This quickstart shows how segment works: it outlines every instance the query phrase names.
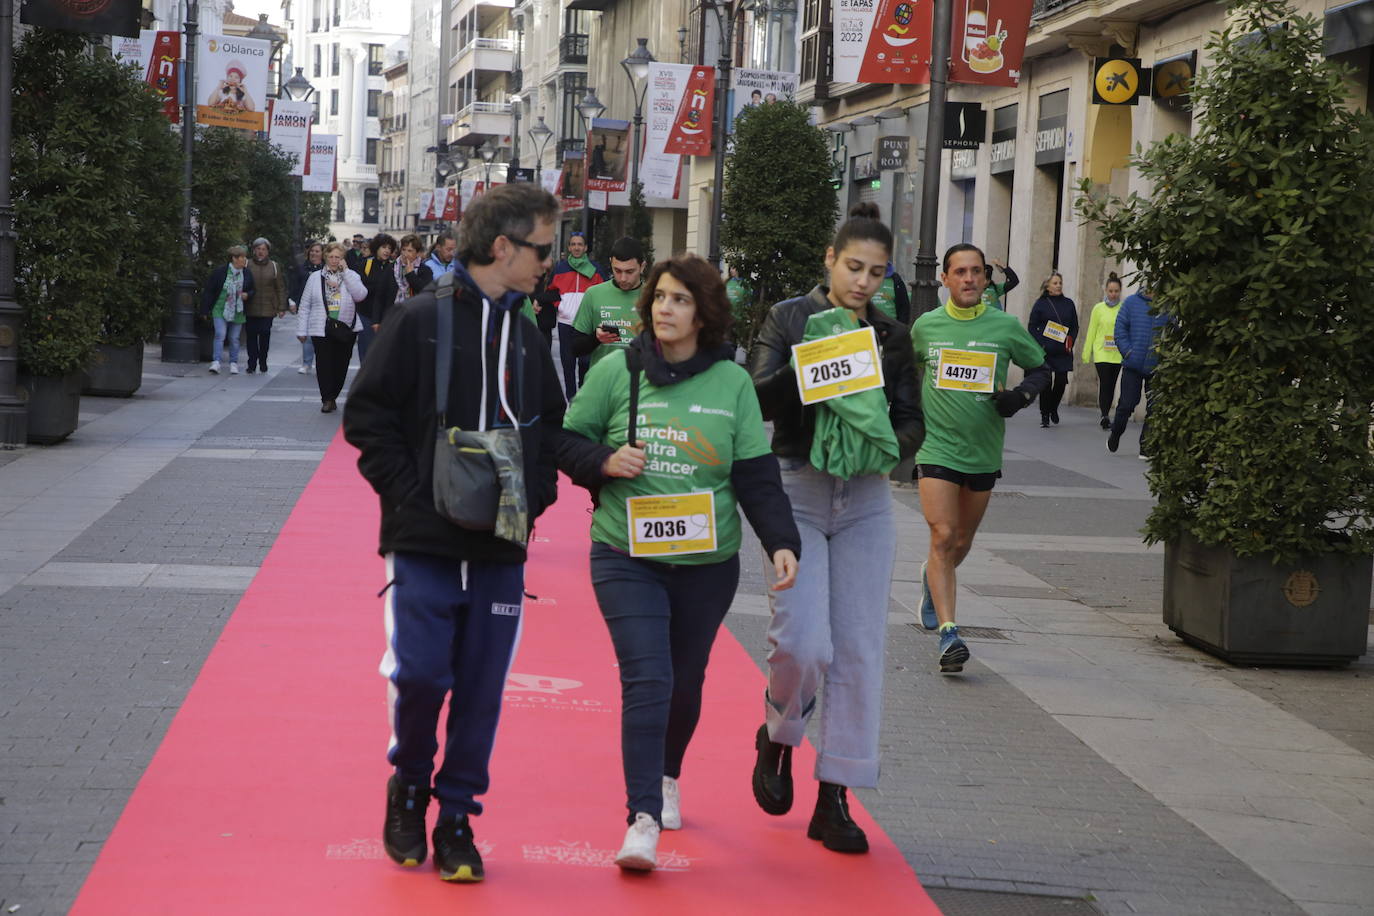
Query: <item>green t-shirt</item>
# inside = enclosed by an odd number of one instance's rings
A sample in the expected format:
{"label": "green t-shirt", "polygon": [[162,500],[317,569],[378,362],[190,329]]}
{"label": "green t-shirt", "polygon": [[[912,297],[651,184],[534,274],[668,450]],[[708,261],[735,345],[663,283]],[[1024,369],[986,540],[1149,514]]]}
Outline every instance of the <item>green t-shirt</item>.
{"label": "green t-shirt", "polygon": [[643,285],[630,290],[622,290],[611,280],[591,286],[584,295],[573,323],[574,330],[594,336],[601,324],[610,324],[620,329],[620,342],[611,344],[600,344],[591,354],[591,365],[595,366],[607,356],[618,350],[623,351],[634,337],[635,329],[642,322],[635,307]]}
{"label": "green t-shirt", "polygon": [[872,297],[870,303],[891,318],[896,319],[895,284],[892,277],[886,277],[878,290]]}
{"label": "green t-shirt", "polygon": [[[654,557],[662,562],[691,565],[723,562],[738,552],[742,540],[736,498],[729,479],[733,463],[771,453],[751,377],[740,365],[722,359],[704,372],[662,389],[641,377],[636,435],[647,444],[648,459],[644,473],[633,479],[614,478],[601,489],[591,528],[592,539],[629,553],[629,539],[626,497],[713,492],[718,549],[708,553]],[[616,449],[625,444],[628,424],[629,378],[623,350],[615,350],[591,369],[565,414],[565,428]]]}
{"label": "green t-shirt", "polygon": [[726,293],[731,307],[732,315],[738,324],[744,319],[746,310],[753,296],[752,290],[739,277],[732,277],[726,283]]}
{"label": "green t-shirt", "polygon": [[1002,298],[1005,294],[1007,283],[989,283],[985,289],[982,298],[982,304],[992,309],[1003,310]]}
{"label": "green t-shirt", "polygon": [[[941,465],[968,474],[992,473],[1001,470],[1005,427],[1005,420],[996,412],[992,394],[1005,386],[1010,361],[1025,369],[1038,368],[1045,360],[1045,352],[1015,317],[1003,311],[975,306],[981,312],[973,319],[956,319],[946,305],[923,315],[913,323],[911,334],[916,362],[925,369],[922,385],[922,403],[926,430],[924,442],[916,457],[917,463]],[[990,388],[990,391],[958,390],[938,386],[943,364],[955,378],[979,378],[962,384]],[[976,370],[992,361],[990,377],[976,376]]]}

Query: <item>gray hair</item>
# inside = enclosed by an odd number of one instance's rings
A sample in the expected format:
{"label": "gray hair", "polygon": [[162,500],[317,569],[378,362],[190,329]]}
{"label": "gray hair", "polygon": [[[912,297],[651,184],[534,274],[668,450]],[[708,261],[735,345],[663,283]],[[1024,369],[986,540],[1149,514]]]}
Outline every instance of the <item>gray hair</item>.
{"label": "gray hair", "polygon": [[228,247],[228,255],[231,259],[242,256],[242,257],[246,257],[248,253],[244,246],[238,244]]}
{"label": "gray hair", "polygon": [[455,233],[458,246],[457,257],[465,263],[484,265],[494,263],[492,248],[497,238],[503,236],[524,240],[534,231],[536,220],[554,223],[560,215],[560,204],[550,193],[531,183],[512,183],[499,186],[483,194],[466,209]]}

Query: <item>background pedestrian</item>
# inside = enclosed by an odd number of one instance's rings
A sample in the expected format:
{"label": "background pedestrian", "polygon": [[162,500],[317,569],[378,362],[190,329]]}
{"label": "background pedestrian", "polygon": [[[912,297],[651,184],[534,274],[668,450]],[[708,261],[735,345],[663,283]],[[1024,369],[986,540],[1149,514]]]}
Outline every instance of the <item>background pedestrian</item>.
{"label": "background pedestrian", "polygon": [[1121,367],[1122,358],[1115,339],[1115,326],[1121,303],[1122,283],[1116,273],[1112,272],[1104,285],[1104,299],[1093,307],[1084,346],[1083,360],[1084,364],[1092,363],[1096,369],[1099,385],[1098,403],[1101,429],[1108,430],[1111,424],[1109,416]]}
{"label": "background pedestrian", "polygon": [[1041,427],[1046,428],[1061,421],[1058,412],[1073,366],[1072,350],[1079,328],[1076,306],[1073,300],[1063,295],[1063,276],[1055,271],[1042,283],[1039,297],[1033,305],[1028,322],[1028,330],[1045,351],[1047,363],[1053,374],[1051,386],[1040,398]]}
{"label": "background pedestrian", "polygon": [[229,261],[211,273],[202,291],[202,315],[209,315],[213,319],[215,331],[209,372],[216,375],[221,367],[221,357],[227,342],[229,354],[229,374],[238,375],[238,360],[242,328],[246,321],[244,309],[254,294],[253,276],[246,268],[248,256],[244,246],[234,245],[227,250]]}
{"label": "background pedestrian", "polygon": [[252,258],[246,266],[252,277],[255,292],[245,309],[246,317],[245,328],[247,340],[248,373],[252,374],[256,371],[266,372],[273,320],[287,312],[287,277],[276,261],[271,259],[269,240],[259,237],[252,242]]}
{"label": "background pedestrian", "polygon": [[[317,383],[321,398],[321,412],[332,412],[337,408],[336,399],[344,384],[357,333],[363,327],[356,305],[366,297],[366,289],[359,275],[347,267],[345,248],[341,243],[330,243],[324,248],[325,266],[309,278],[303,291],[298,317],[298,340],[311,339],[316,353]],[[331,334],[329,324],[330,319],[342,323],[342,329],[336,326]]]}
{"label": "background pedestrian", "polygon": [[[298,314],[299,305],[308,277],[324,267],[323,250],[324,243],[312,240],[307,242],[302,260],[293,266],[289,304],[292,315]],[[313,371],[315,356],[313,342],[307,337],[301,342],[302,354],[301,366],[297,369],[299,374],[306,374]]]}

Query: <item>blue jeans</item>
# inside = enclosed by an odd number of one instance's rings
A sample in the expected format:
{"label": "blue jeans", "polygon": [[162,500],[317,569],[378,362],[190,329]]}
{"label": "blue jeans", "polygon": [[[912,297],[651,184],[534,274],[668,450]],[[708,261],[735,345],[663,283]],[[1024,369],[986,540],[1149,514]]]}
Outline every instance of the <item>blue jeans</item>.
{"label": "blue jeans", "polygon": [[1145,418],[1142,423],[1140,437],[1140,452],[1145,453],[1144,443],[1148,426],[1148,417],[1153,397],[1150,384],[1153,373],[1144,373],[1132,368],[1123,366],[1120,379],[1120,390],[1115,418],[1112,424],[1111,433],[1118,441],[1123,434],[1133,412],[1139,403],[1144,389],[1146,403]]}
{"label": "blue jeans", "polygon": [[[802,459],[781,459],[782,479],[803,542],[797,582],[790,590],[770,593],[773,615],[767,635],[770,643],[768,692],[765,698],[765,718],[772,741],[799,746],[823,685],[816,779],[851,787],[875,787],[879,776],[879,737],[883,689],[884,648],[896,546],[895,521],[887,476],[869,475],[846,481],[823,473]],[[771,562],[764,563],[768,584],[776,580]]]}
{"label": "blue jeans", "polygon": [[357,336],[357,349],[360,367],[364,360],[366,352],[375,334],[372,328],[371,320],[365,316],[360,316],[362,320],[362,329]]}
{"label": "blue jeans", "polygon": [[734,597],[739,577],[738,555],[719,563],[690,566],[630,557],[604,544],[593,543],[591,554],[592,581],[601,613],[607,624],[619,664],[622,692],[622,759],[627,795],[628,822],[640,811],[661,820],[663,776],[679,778],[685,753],[700,717],[702,687],[713,641]]}
{"label": "blue jeans", "polygon": [[239,323],[227,322],[223,317],[215,317],[213,320],[215,332],[212,354],[212,361],[219,362],[224,348],[227,336],[229,347],[229,363],[237,364],[238,360],[241,334],[243,325]]}
{"label": "blue jeans", "polygon": [[302,365],[308,367],[313,366],[315,359],[315,352],[312,339],[308,337],[301,343],[302,351]]}
{"label": "blue jeans", "polygon": [[404,782],[428,786],[435,767],[437,721],[446,697],[449,703],[443,761],[432,783],[442,816],[479,815],[483,806],[474,799],[489,787],[489,766],[507,676],[519,642],[523,616],[524,564],[464,562],[425,554],[396,553],[386,556],[388,582],[384,608],[388,646],[379,670],[387,678],[392,730],[388,759]]}

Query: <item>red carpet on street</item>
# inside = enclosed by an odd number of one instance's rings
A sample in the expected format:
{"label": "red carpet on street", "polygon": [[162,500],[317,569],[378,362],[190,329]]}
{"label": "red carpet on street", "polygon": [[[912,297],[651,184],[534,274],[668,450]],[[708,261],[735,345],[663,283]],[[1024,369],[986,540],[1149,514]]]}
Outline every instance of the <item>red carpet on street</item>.
{"label": "red carpet on street", "polygon": [[619,688],[613,650],[594,602],[587,569],[589,506],[585,493],[563,480],[560,501],[538,524],[528,569],[525,632],[508,685],[484,815],[473,822],[488,876],[482,885],[444,884],[427,863],[407,870],[387,860],[380,842],[387,766],[386,682],[376,671],[384,646],[376,499],[355,468],[356,451],[337,437],[209,657],[92,870],[71,913],[206,916],[210,914],[488,913],[495,914],[730,913],[734,912],[938,914],[901,854],[856,802],[853,810],[873,845],[869,856],[836,855],[804,836],[814,794],[813,753],[805,746],[795,756],[798,805],[786,818],[768,817],[752,801],[749,782],[764,679],[735,638],[722,628],[708,675],[704,711],[681,778],[684,828],[661,838],[659,872],[624,875],[612,863],[625,829],[619,742]]}

